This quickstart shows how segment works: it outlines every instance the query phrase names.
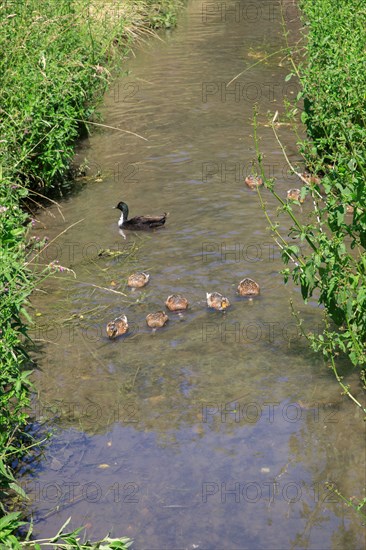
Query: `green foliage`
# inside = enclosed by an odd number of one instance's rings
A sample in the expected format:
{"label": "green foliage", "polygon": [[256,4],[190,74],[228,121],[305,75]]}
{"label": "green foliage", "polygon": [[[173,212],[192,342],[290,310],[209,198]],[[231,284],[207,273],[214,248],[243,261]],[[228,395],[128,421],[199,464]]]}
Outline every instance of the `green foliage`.
{"label": "green foliage", "polygon": [[20,513],[11,513],[0,520],[0,540],[1,548],[5,550],[42,550],[42,548],[54,548],[58,550],[127,550],[132,544],[131,539],[125,537],[117,539],[111,538],[107,536],[100,540],[93,542],[87,541],[81,542],[79,535],[82,527],[69,532],[65,530],[71,519],[71,516],[60,529],[55,536],[48,539],[29,540],[32,533],[32,524],[24,541],[19,541],[13,533],[21,527],[25,525],[25,522],[20,521]]}
{"label": "green foliage", "polygon": [[[22,343],[25,333],[22,317],[27,314],[25,307],[31,288],[32,277],[30,271],[24,266],[25,252],[24,240],[26,232],[25,224],[27,216],[19,206],[19,200],[27,194],[26,190],[0,175],[0,236],[1,240],[0,257],[0,354],[1,358],[0,381],[0,459],[5,448],[15,451],[12,439],[16,430],[25,426],[27,419],[25,409],[29,404],[28,392],[29,388],[29,373],[20,369],[28,357]],[[1,467],[0,469],[0,487],[1,483]]]}
{"label": "green foliage", "polygon": [[155,2],[149,3],[149,19],[151,23],[152,28],[157,29],[164,28],[168,29],[173,27],[176,25],[176,21],[177,11],[181,4],[180,0],[174,2],[175,6],[174,11],[172,8],[172,2],[164,0],[158,3]]}
{"label": "green foliage", "polygon": [[[61,178],[71,159],[75,140],[79,134],[80,120],[88,119],[94,110],[92,101],[105,90],[107,72],[100,64],[106,62],[106,48],[109,41],[106,20],[98,26],[98,39],[93,39],[87,20],[89,2],[79,7],[80,11],[75,11],[75,2],[66,1],[41,3],[32,0],[6,4],[0,11],[2,22],[0,36],[0,70],[2,74],[2,88],[0,93],[3,133],[6,139],[0,157],[0,162],[6,171],[36,185],[51,186],[54,181]],[[84,16],[86,22],[80,22]]]}
{"label": "green foliage", "polygon": [[[336,328],[325,333],[323,341],[313,336],[314,347],[323,351],[326,356],[333,355],[339,351],[346,353],[355,367],[365,365],[366,361],[366,209],[366,95],[365,48],[366,36],[366,11],[364,2],[349,0],[338,4],[330,0],[315,3],[309,0],[302,0],[301,6],[307,25],[306,62],[299,67],[300,80],[302,84],[305,110],[302,118],[306,125],[308,139],[300,145],[307,164],[311,171],[322,175],[321,184],[309,185],[314,201],[315,216],[312,223],[302,225],[302,232],[310,236],[315,250],[304,259],[305,265],[296,266],[293,271],[294,280],[301,285],[303,296],[306,301],[318,289],[319,303],[323,305]],[[320,194],[324,194],[324,203],[320,199]]]}
{"label": "green foliage", "polygon": [[0,93],[2,132],[2,147],[0,151],[0,163],[8,176],[21,177],[28,185],[50,187],[62,179],[73,155],[75,141],[94,111],[98,99],[102,97],[110,79],[110,68],[119,62],[127,52],[132,41],[147,32],[148,27],[172,27],[175,23],[178,3],[170,0],[154,3],[142,0],[133,2],[110,2],[83,0],[65,0],[42,2],[35,0],[22,0],[18,2],[5,2],[0,8],[0,72],[3,78]]}
{"label": "green foliage", "polygon": [[305,101],[302,119],[306,126],[308,138],[299,144],[309,172],[321,176],[303,181],[302,196],[310,195],[313,205],[312,216],[305,221],[299,221],[295,203],[282,204],[282,208],[293,220],[290,236],[305,244],[308,251],[302,255],[282,239],[283,260],[288,266],[283,272],[286,280],[291,276],[300,287],[305,303],[314,295],[324,308],[329,320],[323,334],[310,336],[313,348],[321,353],[334,364],[334,358],[342,351],[355,366],[362,367],[366,362],[366,193],[366,74],[365,69],[366,11],[364,2],[349,0],[339,3],[329,0],[318,2],[302,0],[300,6],[303,12],[306,31],[305,61],[298,67],[291,61],[303,88],[297,99]]}
{"label": "green foliage", "polygon": [[[25,237],[27,216],[19,206],[19,201],[27,195],[27,190],[3,177],[0,171],[0,237],[1,241],[0,254],[0,352],[1,359],[0,382],[0,516],[6,512],[2,503],[11,491],[24,498],[24,492],[16,483],[9,464],[14,459],[22,455],[24,446],[31,438],[24,432],[28,417],[26,410],[29,404],[29,372],[23,369],[28,356],[23,345],[25,333],[22,317],[26,314],[25,306],[31,290],[32,273],[24,266],[25,258]],[[0,519],[0,543],[6,540],[16,542],[12,527],[15,522],[20,525],[17,514],[11,513]]]}

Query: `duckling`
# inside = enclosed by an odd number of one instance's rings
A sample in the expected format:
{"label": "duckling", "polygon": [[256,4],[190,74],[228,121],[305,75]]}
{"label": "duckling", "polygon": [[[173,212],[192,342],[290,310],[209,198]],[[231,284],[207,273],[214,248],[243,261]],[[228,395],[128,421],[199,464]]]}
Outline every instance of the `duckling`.
{"label": "duckling", "polygon": [[146,318],[146,322],[149,327],[155,330],[162,327],[166,324],[169,319],[168,315],[163,311],[159,311],[157,312],[148,314]]}
{"label": "duckling", "polygon": [[208,306],[217,310],[222,311],[229,307],[230,305],[228,298],[224,297],[224,296],[217,292],[212,292],[214,293],[206,293],[207,303]]}
{"label": "duckling", "polygon": [[289,189],[287,192],[287,199],[300,202],[302,204],[304,201],[305,200],[301,198],[301,193],[300,189],[296,188],[292,189]]}
{"label": "duckling", "polygon": [[179,294],[173,294],[168,297],[165,303],[166,307],[171,311],[179,311],[186,310],[188,307],[189,303],[187,299],[181,295]]}
{"label": "duckling", "polygon": [[259,295],[260,293],[260,287],[258,283],[253,280],[249,278],[246,278],[241,281],[240,282],[237,288],[237,292],[238,292],[240,296],[246,296],[250,297]]}
{"label": "duckling", "polygon": [[109,338],[113,339],[124,334],[128,331],[128,322],[127,318],[124,314],[123,316],[117,318],[113,321],[109,322],[106,327],[106,331]]}
{"label": "duckling", "polygon": [[305,172],[301,174],[302,179],[304,179],[308,185],[311,184],[315,185],[313,184],[319,185],[321,182],[321,178],[315,175],[311,174],[307,172]]}
{"label": "duckling", "polygon": [[137,288],[141,288],[145,286],[149,281],[150,276],[148,273],[142,272],[136,272],[138,273],[131,274],[128,278],[127,284],[134,289]]}
{"label": "duckling", "polygon": [[120,218],[118,222],[118,226],[121,230],[125,229],[136,230],[149,230],[157,228],[163,226],[165,223],[167,215],[166,213],[158,216],[138,216],[134,217],[129,220],[128,219],[129,210],[127,204],[123,202],[119,202],[116,208],[120,210],[121,214]]}
{"label": "duckling", "polygon": [[245,179],[245,182],[247,186],[251,189],[255,189],[263,184],[263,181],[261,177],[252,175],[248,175]]}

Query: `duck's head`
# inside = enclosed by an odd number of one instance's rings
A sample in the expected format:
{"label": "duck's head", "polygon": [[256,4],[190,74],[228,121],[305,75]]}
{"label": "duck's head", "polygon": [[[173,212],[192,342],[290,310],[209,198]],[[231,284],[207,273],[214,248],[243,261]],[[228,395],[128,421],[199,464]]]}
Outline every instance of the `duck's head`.
{"label": "duck's head", "polygon": [[121,230],[123,227],[124,222],[127,222],[129,210],[127,204],[121,201],[118,204],[115,208],[119,209],[121,212],[120,218],[118,222],[118,225]]}
{"label": "duck's head", "polygon": [[226,297],[222,297],[221,302],[221,310],[224,310],[230,306],[230,302],[229,301]]}
{"label": "duck's head", "polygon": [[121,202],[117,203],[119,204],[114,208],[120,209],[119,210],[123,213],[125,221],[128,217],[128,214],[129,210],[127,205],[126,203],[121,201]]}
{"label": "duck's head", "polygon": [[214,293],[206,293],[207,300],[207,304],[208,306],[220,311],[224,311],[226,309],[230,306],[230,303],[228,299],[217,292],[212,292]]}

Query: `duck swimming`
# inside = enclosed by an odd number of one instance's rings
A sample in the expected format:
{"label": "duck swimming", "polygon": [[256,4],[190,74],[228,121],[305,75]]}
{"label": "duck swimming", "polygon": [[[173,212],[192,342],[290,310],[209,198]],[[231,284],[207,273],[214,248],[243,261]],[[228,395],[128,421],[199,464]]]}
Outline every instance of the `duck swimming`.
{"label": "duck swimming", "polygon": [[164,326],[169,319],[167,314],[163,311],[159,311],[155,313],[151,313],[147,315],[146,320],[147,325],[154,330],[155,330]]}
{"label": "duck swimming", "polygon": [[185,310],[187,309],[189,304],[187,299],[181,295],[179,294],[173,294],[168,297],[165,303],[166,307],[171,311],[180,311]]}
{"label": "duck swimming", "polygon": [[307,173],[309,172],[305,172],[301,174],[301,179],[306,181],[307,184],[314,185],[319,185],[321,182],[321,178],[318,176],[313,174]]}
{"label": "duck swimming", "polygon": [[142,272],[136,272],[138,273],[131,274],[128,278],[127,285],[132,288],[141,288],[145,286],[149,281],[150,276],[148,273]]}
{"label": "duck swimming", "polygon": [[240,282],[237,288],[237,291],[240,296],[246,296],[250,297],[259,295],[260,293],[260,287],[258,283],[253,280],[249,278],[246,278],[241,281]]}
{"label": "duck swimming", "polygon": [[127,318],[124,314],[123,316],[117,318],[113,321],[109,322],[106,327],[106,331],[109,338],[113,339],[124,334],[128,331],[128,323]]}
{"label": "duck swimming", "polygon": [[252,175],[248,175],[245,179],[245,182],[247,186],[251,189],[255,189],[263,184],[263,181],[261,177]]}
{"label": "duck swimming", "polygon": [[207,303],[208,306],[217,310],[222,311],[229,307],[230,305],[228,298],[224,297],[224,296],[217,292],[212,292],[214,293],[206,293]]}
{"label": "duck swimming", "polygon": [[287,198],[288,200],[297,201],[301,203],[305,202],[303,201],[305,200],[301,198],[301,193],[300,189],[294,188],[293,189],[289,189],[287,192]]}
{"label": "duck swimming", "polygon": [[119,202],[116,208],[120,210],[121,214],[120,218],[118,222],[118,226],[121,230],[123,229],[138,230],[149,230],[154,229],[160,227],[164,225],[166,220],[167,215],[165,212],[163,215],[155,216],[137,216],[132,218],[128,220],[129,210],[127,204],[123,202]]}

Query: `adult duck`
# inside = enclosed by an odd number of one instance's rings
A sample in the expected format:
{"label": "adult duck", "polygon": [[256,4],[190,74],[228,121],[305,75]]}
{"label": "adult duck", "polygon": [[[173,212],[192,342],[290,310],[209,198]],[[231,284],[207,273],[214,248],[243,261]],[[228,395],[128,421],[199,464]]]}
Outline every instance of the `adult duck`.
{"label": "adult duck", "polygon": [[132,230],[151,230],[160,227],[164,225],[166,220],[167,215],[165,212],[163,215],[155,216],[136,216],[130,219],[128,219],[129,210],[127,204],[123,202],[119,202],[116,208],[120,210],[121,214],[118,223],[118,225],[121,230],[125,229]]}

